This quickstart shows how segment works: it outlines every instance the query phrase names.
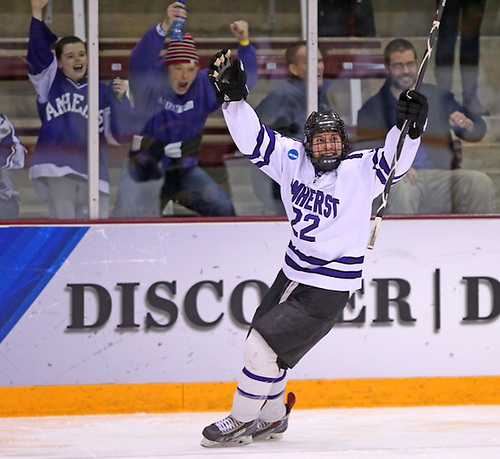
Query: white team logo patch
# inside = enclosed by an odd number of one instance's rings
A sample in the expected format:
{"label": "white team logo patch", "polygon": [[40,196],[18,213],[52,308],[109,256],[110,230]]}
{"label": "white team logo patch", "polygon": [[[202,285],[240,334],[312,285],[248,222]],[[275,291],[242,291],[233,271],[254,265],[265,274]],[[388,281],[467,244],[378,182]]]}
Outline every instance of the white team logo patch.
{"label": "white team logo patch", "polygon": [[297,150],[295,149],[291,149],[290,151],[289,149],[288,155],[289,159],[294,160],[296,160],[298,158],[299,154]]}

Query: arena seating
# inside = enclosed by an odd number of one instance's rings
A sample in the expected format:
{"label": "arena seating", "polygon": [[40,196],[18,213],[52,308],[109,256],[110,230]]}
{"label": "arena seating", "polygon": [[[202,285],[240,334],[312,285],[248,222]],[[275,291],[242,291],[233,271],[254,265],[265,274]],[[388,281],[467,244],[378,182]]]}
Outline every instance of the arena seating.
{"label": "arena seating", "polygon": [[[319,44],[324,56],[326,79],[348,79],[385,78],[381,41],[377,39],[332,39],[320,38]],[[287,74],[284,52],[286,48],[295,38],[272,39],[256,38],[251,41],[257,49],[259,81],[281,79],[286,78]],[[137,41],[136,39],[106,39],[100,41],[99,71],[101,80],[110,80],[116,77],[128,78],[130,53]],[[200,157],[202,165],[211,166],[223,165],[223,157],[234,152],[235,147],[230,138],[222,118],[215,117],[209,120],[204,131],[204,140]],[[27,50],[27,40],[22,39],[0,40],[0,80],[27,80],[26,54]],[[222,48],[229,48],[235,44],[216,39],[198,39],[196,43],[200,56],[200,67],[207,68],[212,55]],[[22,120],[16,127],[18,134],[30,150],[37,138],[40,122],[36,117]],[[123,161],[121,151],[117,156],[116,161]]]}

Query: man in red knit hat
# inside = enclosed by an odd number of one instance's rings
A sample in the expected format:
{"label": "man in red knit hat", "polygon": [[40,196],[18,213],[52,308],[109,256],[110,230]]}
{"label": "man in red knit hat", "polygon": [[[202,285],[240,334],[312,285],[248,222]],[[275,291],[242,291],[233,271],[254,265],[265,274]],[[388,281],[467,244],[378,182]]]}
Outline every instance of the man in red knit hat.
{"label": "man in red knit hat", "polygon": [[[162,210],[170,201],[174,201],[202,216],[235,216],[234,208],[230,198],[211,176],[198,165],[198,156],[201,146],[202,131],[209,115],[220,107],[207,75],[207,70],[200,70],[198,53],[193,38],[187,33],[181,41],[170,41],[165,56],[159,58],[169,37],[173,21],[187,19],[187,11],[182,3],[174,2],[168,6],[164,20],[147,32],[131,53],[130,72],[130,86],[134,99],[136,110],[142,119],[141,134],[134,139],[128,170],[124,171],[119,186],[113,216],[118,218],[137,217],[148,218],[162,215]],[[257,80],[257,64],[255,47],[249,42],[247,21],[236,21],[230,24],[230,29],[239,43],[238,56],[244,64],[248,75],[248,88],[253,87]]]}
{"label": "man in red knit hat", "polygon": [[195,46],[194,40],[190,34],[186,33],[183,39],[179,41],[170,41],[164,60],[165,65],[167,68],[171,86],[177,94],[185,94],[188,90],[198,74],[199,66],[199,56]]}

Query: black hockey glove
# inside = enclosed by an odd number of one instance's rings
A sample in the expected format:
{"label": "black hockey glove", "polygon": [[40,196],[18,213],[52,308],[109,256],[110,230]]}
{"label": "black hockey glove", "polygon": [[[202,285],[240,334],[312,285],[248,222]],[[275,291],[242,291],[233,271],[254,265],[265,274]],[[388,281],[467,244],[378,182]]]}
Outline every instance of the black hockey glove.
{"label": "black hockey glove", "polygon": [[246,84],[247,76],[242,61],[238,60],[231,61],[231,50],[225,49],[214,55],[210,63],[208,75],[211,82],[215,90],[218,103],[221,104],[225,102],[238,101],[246,98],[249,92]]}
{"label": "black hockey glove", "polygon": [[401,93],[397,106],[397,119],[396,126],[401,130],[406,119],[409,123],[408,135],[412,139],[417,139],[423,132],[426,124],[428,113],[428,104],[426,96],[421,93],[414,90],[406,90]]}

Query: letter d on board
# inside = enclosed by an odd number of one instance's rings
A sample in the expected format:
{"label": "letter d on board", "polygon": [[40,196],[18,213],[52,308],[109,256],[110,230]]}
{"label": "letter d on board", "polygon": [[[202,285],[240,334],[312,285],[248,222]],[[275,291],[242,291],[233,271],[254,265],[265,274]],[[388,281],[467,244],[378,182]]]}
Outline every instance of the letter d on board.
{"label": "letter d on board", "polygon": [[[112,305],[110,293],[105,288],[97,284],[66,284],[71,290],[71,321],[69,326],[66,327],[69,329],[81,329],[96,328],[102,326],[110,317]],[[95,294],[95,296],[97,307],[97,318],[93,324],[85,324],[85,291],[86,289]]]}
{"label": "letter d on board", "polygon": [[[463,279],[466,283],[467,291],[467,313],[463,320],[466,321],[492,320],[499,316],[500,312],[500,283],[496,278],[486,277],[463,277]],[[482,286],[486,289],[489,288],[491,293],[492,299],[491,310],[489,314],[481,316],[479,310],[479,290],[480,284],[485,284]]]}

